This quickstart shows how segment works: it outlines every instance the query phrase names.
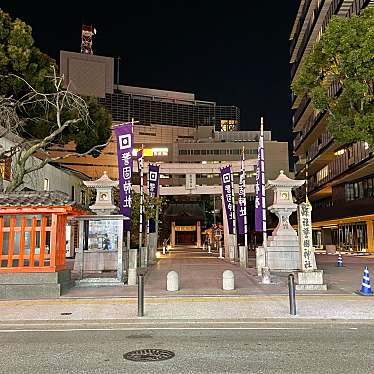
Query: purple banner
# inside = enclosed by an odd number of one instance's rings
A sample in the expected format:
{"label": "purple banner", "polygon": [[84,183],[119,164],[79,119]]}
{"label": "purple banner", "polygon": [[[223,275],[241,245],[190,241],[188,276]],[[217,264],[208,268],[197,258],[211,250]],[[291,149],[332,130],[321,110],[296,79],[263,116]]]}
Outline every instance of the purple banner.
{"label": "purple banner", "polygon": [[141,148],[137,153],[138,175],[139,173],[140,183],[139,187],[140,197],[139,218],[139,233],[143,234],[144,229],[143,231],[145,221],[144,198],[144,191],[143,170],[143,148]]}
{"label": "purple banner", "polygon": [[258,157],[256,171],[255,197],[255,230],[259,232],[266,232],[266,227],[265,192],[265,188],[264,165],[264,158],[263,135],[261,130],[261,135],[259,140],[258,153]]}
{"label": "purple banner", "polygon": [[[132,123],[125,123],[114,128],[117,144],[117,152],[119,175],[119,185],[120,207],[120,213],[131,219],[132,195],[132,182],[133,162],[132,158],[133,144],[133,138]],[[132,224],[128,225],[127,223],[132,221],[125,221],[125,226],[126,230],[130,230]]]}
{"label": "purple banner", "polygon": [[247,220],[246,197],[246,188],[244,160],[244,151],[243,154],[241,162],[241,169],[239,179],[239,194],[237,208],[238,235],[239,234],[243,235],[247,234]]}
{"label": "purple banner", "polygon": [[232,177],[231,166],[227,166],[220,169],[221,173],[221,179],[223,191],[223,197],[225,205],[226,215],[228,223],[229,234],[234,234],[234,212],[233,189]]}
{"label": "purple banner", "polygon": [[153,197],[157,197],[159,193],[159,165],[149,165],[148,184],[148,191],[150,196]]}
{"label": "purple banner", "polygon": [[141,177],[143,169],[143,149],[140,149],[137,153],[137,157],[138,171],[139,177]]}
{"label": "purple banner", "polygon": [[[148,180],[148,190],[149,196],[154,197],[158,197],[159,195],[159,165],[151,165],[150,163],[149,167]],[[155,220],[151,218],[149,221],[149,232],[152,233],[156,232]]]}

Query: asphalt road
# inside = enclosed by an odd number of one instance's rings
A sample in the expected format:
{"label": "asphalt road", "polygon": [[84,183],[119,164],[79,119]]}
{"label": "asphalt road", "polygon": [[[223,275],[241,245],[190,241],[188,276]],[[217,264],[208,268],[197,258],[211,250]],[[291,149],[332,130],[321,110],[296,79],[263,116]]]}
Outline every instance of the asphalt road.
{"label": "asphalt road", "polygon": [[[103,324],[99,322],[87,325],[70,323],[62,324],[0,325],[0,373],[6,373],[151,373],[362,373],[374,373],[374,322],[254,322],[227,321],[201,322],[145,322],[128,321],[123,323]],[[123,354],[138,349],[156,349],[172,350],[176,355],[167,361],[151,362],[134,362],[124,359]]]}

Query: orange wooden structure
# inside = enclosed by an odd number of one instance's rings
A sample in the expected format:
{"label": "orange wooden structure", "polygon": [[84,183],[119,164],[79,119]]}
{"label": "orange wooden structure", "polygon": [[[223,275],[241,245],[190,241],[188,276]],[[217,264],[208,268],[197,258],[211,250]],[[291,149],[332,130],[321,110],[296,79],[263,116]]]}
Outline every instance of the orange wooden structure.
{"label": "orange wooden structure", "polygon": [[70,205],[60,205],[40,206],[24,205],[16,206],[14,200],[10,206],[0,205],[0,272],[55,272],[65,269],[66,237],[66,228],[68,216],[83,214],[85,212]]}

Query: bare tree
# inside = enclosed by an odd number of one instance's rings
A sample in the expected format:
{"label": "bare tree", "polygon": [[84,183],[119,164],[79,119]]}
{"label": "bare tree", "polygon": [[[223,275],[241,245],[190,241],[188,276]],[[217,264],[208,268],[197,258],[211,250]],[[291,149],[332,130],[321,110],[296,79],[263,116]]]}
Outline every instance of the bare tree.
{"label": "bare tree", "polygon": [[[55,157],[51,156],[51,151],[61,140],[65,133],[77,125],[92,126],[93,122],[90,117],[87,103],[83,98],[71,91],[70,87],[65,88],[63,84],[63,77],[58,76],[53,67],[53,76],[46,79],[52,79],[54,90],[50,93],[44,93],[37,90],[22,78],[14,75],[11,77],[21,80],[27,88],[27,93],[18,99],[11,97],[0,97],[0,137],[4,137],[11,142],[11,146],[0,149],[0,162],[12,158],[12,177],[10,182],[4,189],[3,176],[0,172],[0,191],[11,192],[17,190],[24,182],[26,176],[42,168],[46,165],[73,156],[84,156],[101,149],[109,143],[110,139],[104,144],[95,145],[84,153],[73,152]],[[49,134],[43,138],[38,139],[27,136],[27,125],[31,123],[47,123],[50,130]]]}

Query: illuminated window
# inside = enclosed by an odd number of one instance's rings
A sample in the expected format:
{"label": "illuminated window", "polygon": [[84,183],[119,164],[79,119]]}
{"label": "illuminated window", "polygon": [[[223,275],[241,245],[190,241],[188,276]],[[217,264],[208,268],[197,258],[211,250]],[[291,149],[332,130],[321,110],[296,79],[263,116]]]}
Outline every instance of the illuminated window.
{"label": "illuminated window", "polygon": [[221,127],[221,131],[231,131],[235,130],[238,124],[238,121],[236,120],[221,120],[220,123]]}
{"label": "illuminated window", "polygon": [[318,171],[316,175],[317,179],[317,182],[321,182],[322,181],[328,176],[329,172],[329,169],[327,164],[325,167]]}
{"label": "illuminated window", "polygon": [[44,178],[43,190],[45,191],[49,191],[49,180],[48,178]]}
{"label": "illuminated window", "polygon": [[345,153],[345,149],[341,149],[337,150],[334,154],[336,155],[334,156],[340,156],[344,154]]}
{"label": "illuminated window", "polygon": [[[168,148],[144,148],[143,151],[143,155],[144,157],[161,156],[167,156],[168,154]],[[137,152],[140,150],[138,148],[134,148],[132,154],[135,158],[137,156]]]}

